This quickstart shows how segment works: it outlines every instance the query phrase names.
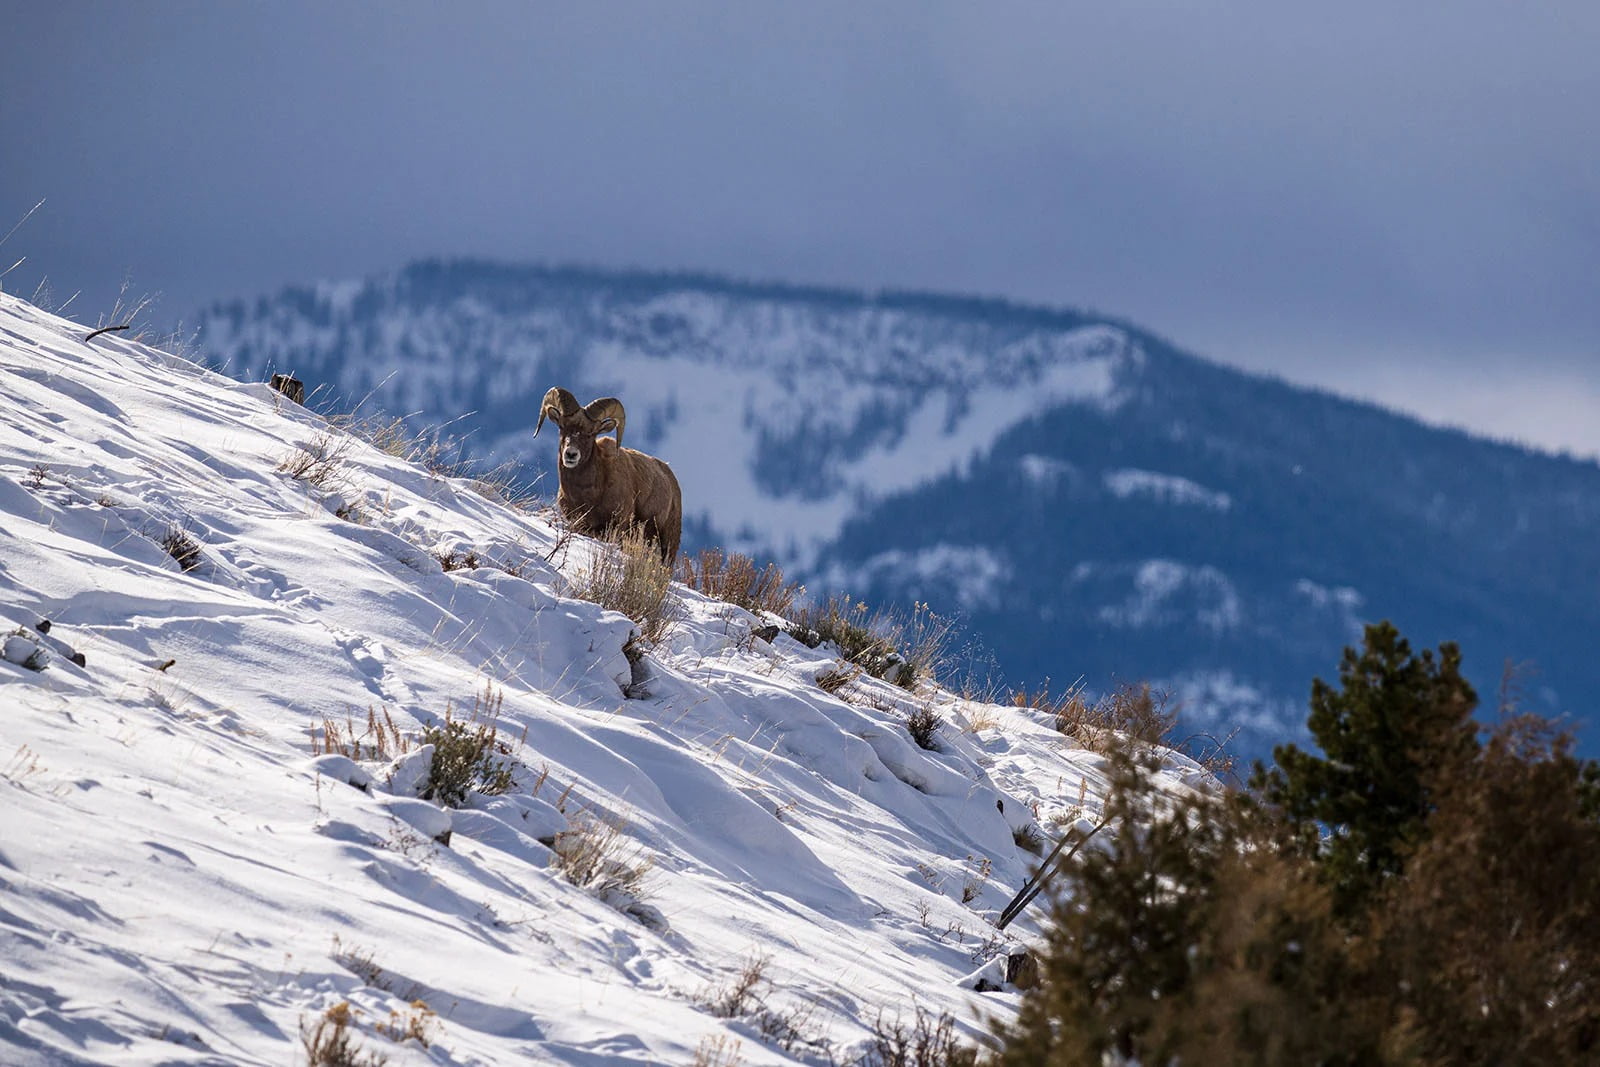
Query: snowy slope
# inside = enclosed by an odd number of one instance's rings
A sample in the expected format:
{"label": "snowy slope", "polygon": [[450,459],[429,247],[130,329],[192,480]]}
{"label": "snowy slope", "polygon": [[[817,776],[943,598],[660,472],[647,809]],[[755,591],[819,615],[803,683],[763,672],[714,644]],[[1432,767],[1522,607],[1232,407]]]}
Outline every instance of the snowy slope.
{"label": "snowy slope", "polygon": [[[813,681],[834,659],[779,635],[772,644],[752,637],[750,615],[675,586],[683,619],[647,661],[649,697],[627,700],[629,619],[560,594],[593,549],[584,541],[562,546],[547,514],[523,511],[348,437],[259,384],[242,384],[111,334],[85,342],[83,328],[0,294],[0,635],[8,636],[0,677],[0,1063],[302,1063],[301,1030],[348,1000],[361,1045],[398,1064],[689,1063],[720,1038],[741,1064],[853,1062],[879,1013],[951,1012],[969,1038],[1015,1006],[1015,991],[974,993],[967,978],[1006,952],[991,920],[1030,871],[1013,831],[1037,823],[1051,836],[1098,808],[1103,765],[1025,710],[965,704],[946,693],[857,688],[855,704],[825,694]],[[515,789],[450,812],[414,797],[419,754],[361,764],[312,752],[326,720],[357,725],[387,713],[404,734],[492,705],[515,760]],[[549,838],[597,816],[620,822],[626,854],[651,862],[640,897],[580,890],[553,869]],[[766,1036],[758,1012],[726,1020],[705,1007],[756,959],[765,959]],[[333,448],[337,468],[320,489],[277,469],[304,448]],[[904,714],[930,700],[946,719],[937,752],[918,749],[904,731]],[[482,566],[445,571],[438,557],[470,550]],[[396,1042],[379,1031],[414,1024],[431,1040]],[[198,547],[186,572],[158,542]],[[1197,770],[1173,756],[1174,788]]]}

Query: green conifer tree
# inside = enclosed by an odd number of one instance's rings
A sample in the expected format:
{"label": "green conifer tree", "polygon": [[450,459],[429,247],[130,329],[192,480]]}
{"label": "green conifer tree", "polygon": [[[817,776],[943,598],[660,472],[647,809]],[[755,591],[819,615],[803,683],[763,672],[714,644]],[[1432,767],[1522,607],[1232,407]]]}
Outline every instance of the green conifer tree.
{"label": "green conifer tree", "polygon": [[1275,768],[1257,765],[1249,785],[1266,803],[1279,809],[1297,831],[1302,847],[1318,852],[1339,913],[1354,917],[1388,878],[1401,871],[1407,849],[1415,844],[1435,803],[1435,784],[1441,776],[1471,760],[1479,748],[1472,714],[1478,698],[1460,672],[1460,652],[1454,643],[1441,644],[1437,658],[1428,649],[1417,655],[1388,621],[1366,627],[1363,651],[1346,648],[1340,668],[1340,688],[1314,680],[1308,728],[1324,755],[1313,755],[1292,744],[1275,748]]}

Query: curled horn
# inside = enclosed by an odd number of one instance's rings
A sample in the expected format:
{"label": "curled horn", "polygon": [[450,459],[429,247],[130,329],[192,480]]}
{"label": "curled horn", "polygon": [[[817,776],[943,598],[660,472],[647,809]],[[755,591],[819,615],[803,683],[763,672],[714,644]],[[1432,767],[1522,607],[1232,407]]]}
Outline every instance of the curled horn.
{"label": "curled horn", "polygon": [[617,445],[621,446],[625,421],[625,413],[621,401],[614,397],[605,397],[594,400],[583,409],[596,425],[608,418],[614,420]]}
{"label": "curled horn", "polygon": [[559,427],[568,418],[582,409],[573,394],[561,387],[553,387],[547,391],[543,400],[533,436],[537,436],[547,416]]}

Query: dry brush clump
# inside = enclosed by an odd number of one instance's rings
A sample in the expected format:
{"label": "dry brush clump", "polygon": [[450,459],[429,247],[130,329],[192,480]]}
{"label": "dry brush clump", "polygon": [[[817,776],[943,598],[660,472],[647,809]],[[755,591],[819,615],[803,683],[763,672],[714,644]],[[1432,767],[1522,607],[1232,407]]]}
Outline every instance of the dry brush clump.
{"label": "dry brush clump", "polygon": [[929,702],[920,706],[907,717],[906,723],[907,731],[918,746],[924,750],[937,751],[937,732],[946,723]]}
{"label": "dry brush clump", "polygon": [[757,614],[767,613],[786,618],[805,589],[801,584],[786,581],[782,570],[775,562],[758,569],[752,557],[737,553],[728,554],[719,548],[707,548],[692,556],[683,558],[679,564],[679,578],[683,583],[700,592]]}
{"label": "dry brush clump", "polygon": [[1059,696],[1051,696],[1048,681],[1037,690],[1020,689],[1012,694],[1012,704],[1053,714],[1055,727],[1090,750],[1103,753],[1130,744],[1165,747],[1190,757],[1221,783],[1238,784],[1238,758],[1228,749],[1233,735],[1220,739],[1206,732],[1195,733],[1181,738],[1176,735],[1180,709],[1172,703],[1168,694],[1145,683],[1124,684],[1094,702],[1087,698],[1081,680]]}
{"label": "dry brush clump", "polygon": [[446,550],[432,553],[434,559],[439,562],[443,570],[447,572],[458,570],[469,570],[476,569],[483,565],[483,561],[474,549],[464,550]]}
{"label": "dry brush clump", "polygon": [[837,646],[845,659],[877,677],[881,677],[896,660],[890,658],[894,652],[891,634],[880,632],[877,618],[868,614],[866,602],[857,601],[845,594],[834,594],[821,604],[804,604],[791,618],[790,633],[812,649],[830,641]]}
{"label": "dry brush clump", "polygon": [[354,1026],[355,1011],[347,1001],[340,1001],[327,1009],[312,1022],[301,1021],[301,1042],[309,1067],[383,1067],[388,1058],[382,1054],[362,1049],[357,1042]]}
{"label": "dry brush clump", "polygon": [[950,643],[956,631],[953,618],[933,612],[926,603],[917,602],[908,617],[892,611],[871,612],[867,604],[844,594],[834,594],[820,604],[804,604],[791,615],[786,630],[799,641],[813,649],[831,641],[840,651],[841,659],[874,678],[885,680],[913,693],[922,685],[936,682],[944,667]]}
{"label": "dry brush clump", "polygon": [[1075,684],[1059,697],[1051,696],[1047,682],[1036,691],[1018,690],[1012,696],[1013,705],[1046,712],[1052,716],[1057,729],[1091,751],[1105,753],[1132,743],[1171,747],[1179,710],[1170,706],[1167,694],[1152,688],[1148,683],[1124,684],[1094,702],[1088,699],[1081,684]]}
{"label": "dry brush clump", "polygon": [[[446,807],[461,807],[471,793],[499,795],[515,789],[518,762],[513,745],[502,738],[498,721],[504,693],[488,686],[474,698],[472,708],[464,719],[457,717],[453,702],[447,702],[443,719],[409,736],[402,731],[386,707],[380,711],[369,706],[364,730],[348,715],[344,723],[330,717],[324,718],[320,731],[311,731],[312,755],[337,754],[358,762],[391,762],[423,745],[433,745],[433,753],[420,797]],[[514,742],[519,749],[523,740]]]}
{"label": "dry brush clump", "polygon": [[423,1000],[414,998],[404,1010],[391,1009],[386,1019],[377,1021],[373,1027],[376,1032],[399,1044],[413,1042],[424,1049],[430,1048],[435,1040],[440,1026],[437,1013]]}
{"label": "dry brush clump", "polygon": [[169,525],[161,535],[158,542],[163,550],[174,560],[185,573],[193,571],[200,567],[204,559],[202,547],[189,531],[185,525],[175,523]]}
{"label": "dry brush clump", "polygon": [[348,467],[351,452],[355,443],[355,437],[332,430],[325,430],[299,445],[279,462],[276,469],[296,480],[304,481],[320,489],[335,491],[347,488],[350,482]]}
{"label": "dry brush clump", "polygon": [[1029,823],[1012,829],[1014,842],[1017,847],[1036,856],[1043,856],[1045,849],[1045,842],[1037,824]]}
{"label": "dry brush clump", "polygon": [[758,950],[752,953],[734,976],[722,987],[709,987],[698,996],[696,1003],[704,1010],[721,1019],[745,1019],[757,1030],[764,1042],[791,1051],[802,1049],[833,1062],[831,1041],[813,1025],[814,1003],[804,1003],[785,1009],[774,1008],[768,995],[774,984],[767,974],[770,957]]}
{"label": "dry brush clump", "polygon": [[642,530],[636,527],[622,530],[611,540],[596,545],[590,563],[565,584],[564,595],[589,601],[622,613],[639,624],[641,636],[652,645],[658,644],[670,631],[677,618],[674,602],[669,598],[674,567],[664,559]]}
{"label": "dry brush clump", "polygon": [[732,1019],[751,1014],[762,1005],[764,998],[763,987],[770,984],[765,972],[771,959],[764,953],[755,950],[734,977],[726,984],[718,988],[709,988],[696,999],[699,1006],[717,1018]]}
{"label": "dry brush clump", "polygon": [[948,1013],[933,1014],[919,1005],[914,1005],[914,1018],[908,1023],[899,1012],[892,1016],[880,1010],[874,1022],[868,1049],[858,1062],[858,1067],[977,1067],[979,1056],[977,1049],[962,1044],[955,1035],[954,1021]]}
{"label": "dry brush clump", "polygon": [[642,899],[645,880],[652,865],[642,847],[624,835],[625,822],[620,818],[609,818],[593,813],[583,813],[572,819],[570,829],[557,834],[552,845],[555,866],[569,882],[604,898],[618,892],[634,900]]}
{"label": "dry brush clump", "polygon": [[336,933],[333,937],[331,958],[340,966],[362,981],[365,985],[393,993],[393,984],[387,971],[376,962],[371,951],[357,946],[346,946]]}
{"label": "dry brush clump", "polygon": [[834,666],[818,673],[814,680],[818,687],[831,695],[839,695],[863,674],[863,668],[858,665],[839,659]]}

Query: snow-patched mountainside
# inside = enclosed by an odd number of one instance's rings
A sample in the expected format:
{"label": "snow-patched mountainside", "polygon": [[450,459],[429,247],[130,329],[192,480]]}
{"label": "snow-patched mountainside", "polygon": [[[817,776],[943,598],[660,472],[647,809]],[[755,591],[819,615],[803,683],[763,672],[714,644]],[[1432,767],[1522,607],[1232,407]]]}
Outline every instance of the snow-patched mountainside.
{"label": "snow-patched mountainside", "polygon": [[[948,1011],[969,1039],[1015,1007],[1015,990],[975,992],[1033,917],[997,934],[992,920],[1031,870],[1015,835],[1031,827],[1055,837],[1099,808],[1104,766],[1027,710],[966,704],[941,690],[912,695],[864,678],[841,701],[814,684],[835,659],[781,635],[761,641],[750,614],[674,586],[682,620],[645,660],[647,697],[628,699],[630,620],[561,593],[595,549],[582,540],[562,545],[548,520],[368,446],[258,384],[242,384],[112,334],[85,342],[83,328],[0,294],[0,637],[0,1061],[9,1064],[281,1064],[301,1061],[301,1031],[347,1000],[360,1044],[395,1064],[686,1063],[717,1047],[728,1064],[853,1062],[877,1019]],[[446,810],[415,796],[428,756],[414,741],[425,726],[465,720],[492,707],[514,776],[511,791]],[[579,889],[555,868],[549,841],[597,819],[622,827],[613,855],[650,865],[639,893]],[[399,729],[401,744],[364,762],[313,753],[328,722],[365,735],[370,715]],[[762,1002],[729,1019],[707,1008],[763,959]],[[911,743],[904,717],[928,702],[946,719],[933,752]],[[279,468],[308,448],[337,458],[319,488]],[[1197,767],[1174,755],[1166,772],[1176,789],[1197,780]]]}
{"label": "snow-patched mountainside", "polygon": [[821,554],[863,508],[968,468],[1000,435],[1053,406],[1072,404],[1113,410],[1125,399],[1120,384],[1143,357],[1125,332],[1099,324],[1064,330],[1024,330],[979,323],[955,329],[909,310],[887,307],[841,315],[832,305],[785,299],[751,299],[690,288],[641,293],[583,292],[555,280],[522,305],[502,292],[469,290],[439,299],[426,272],[414,271],[370,289],[325,284],[303,299],[265,306],[248,318],[238,306],[206,316],[202,337],[208,356],[244,376],[286,370],[352,398],[377,395],[394,411],[448,415],[476,451],[541,465],[550,449],[532,441],[532,416],[549,385],[567,383],[584,395],[620,395],[628,405],[627,443],[676,459],[689,526],[718,532],[717,541],[733,550],[771,554],[792,571],[814,572]]}
{"label": "snow-patched mountainside", "polygon": [[205,357],[241,379],[297,371],[335,411],[370,402],[467,436],[472,448],[546,472],[543,492],[553,493],[552,444],[530,437],[540,397],[554,384],[587,398],[614,393],[628,405],[627,442],[667,458],[685,488],[686,545],[721,545],[776,560],[818,595],[843,591],[879,606],[923,602],[962,619],[1001,677],[1015,686],[1082,679],[1092,692],[1146,678],[1182,699],[1188,728],[1236,738],[1243,755],[1260,755],[1303,730],[1310,678],[1330,675],[1365,623],[1389,617],[1419,646],[1458,640],[1479,691],[1494,692],[1504,661],[1533,664],[1525,695],[1545,712],[1585,714],[1600,702],[1600,667],[1587,645],[1600,620],[1600,466],[1474,439],[1368,406],[1205,363],[1136,326],[1085,313],[962,298],[763,286],[692,276],[427,261],[362,282],[289,289],[274,297],[210,309],[200,320]]}

